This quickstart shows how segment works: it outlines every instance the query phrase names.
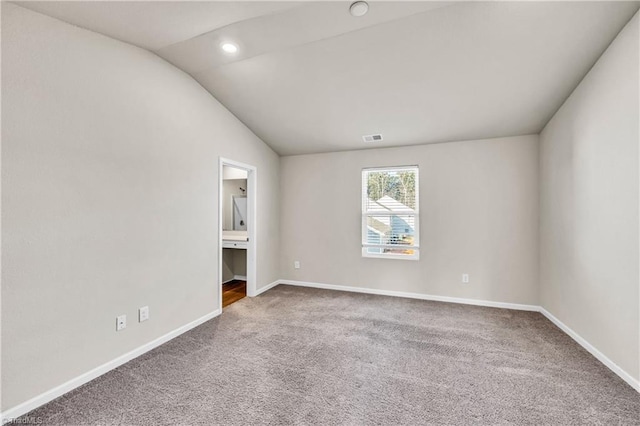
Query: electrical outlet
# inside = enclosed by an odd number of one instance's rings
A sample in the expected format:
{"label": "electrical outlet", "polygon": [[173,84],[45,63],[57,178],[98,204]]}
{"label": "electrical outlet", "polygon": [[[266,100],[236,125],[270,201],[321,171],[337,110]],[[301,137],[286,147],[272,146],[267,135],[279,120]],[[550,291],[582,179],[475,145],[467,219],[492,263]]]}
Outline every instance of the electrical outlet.
{"label": "electrical outlet", "polygon": [[120,331],[126,328],[126,315],[119,315],[121,316],[117,316],[116,327],[116,331]]}
{"label": "electrical outlet", "polygon": [[145,321],[149,319],[149,308],[148,306],[144,306],[144,307],[139,308],[139,322],[141,322]]}
{"label": "electrical outlet", "polygon": [[468,283],[470,282],[469,275],[470,274],[462,274],[462,283]]}
{"label": "electrical outlet", "polygon": [[300,269],[300,262],[298,261],[294,261],[294,268],[296,269]]}

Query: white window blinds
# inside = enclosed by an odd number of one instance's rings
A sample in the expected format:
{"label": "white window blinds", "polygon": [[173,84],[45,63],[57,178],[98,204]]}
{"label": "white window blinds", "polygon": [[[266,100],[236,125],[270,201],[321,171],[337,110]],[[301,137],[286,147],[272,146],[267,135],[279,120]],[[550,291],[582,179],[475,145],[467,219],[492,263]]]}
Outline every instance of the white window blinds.
{"label": "white window blinds", "polygon": [[362,174],[362,256],[367,257],[378,257],[404,259],[419,259],[419,231],[418,166],[406,166],[404,167],[375,168],[363,169]]}

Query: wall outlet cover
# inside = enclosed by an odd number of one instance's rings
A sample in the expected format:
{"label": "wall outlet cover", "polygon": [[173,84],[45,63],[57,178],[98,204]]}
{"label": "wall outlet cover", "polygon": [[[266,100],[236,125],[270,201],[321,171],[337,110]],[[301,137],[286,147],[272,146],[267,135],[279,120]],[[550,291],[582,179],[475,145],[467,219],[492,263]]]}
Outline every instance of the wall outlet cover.
{"label": "wall outlet cover", "polygon": [[116,331],[120,331],[126,328],[126,315],[121,315],[116,317]]}

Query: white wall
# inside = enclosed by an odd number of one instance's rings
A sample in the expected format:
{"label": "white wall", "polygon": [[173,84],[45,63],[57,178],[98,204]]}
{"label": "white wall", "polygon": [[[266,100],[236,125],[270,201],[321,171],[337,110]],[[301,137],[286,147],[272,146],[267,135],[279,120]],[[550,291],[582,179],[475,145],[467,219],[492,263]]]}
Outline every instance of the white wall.
{"label": "white wall", "polygon": [[[258,172],[258,288],[279,279],[278,251],[279,225],[279,157],[188,75],[151,53],[4,2],[2,6],[2,249],[2,410],[6,410],[218,308],[218,156],[256,165]],[[142,324],[135,322],[138,306],[150,305],[152,319]],[[130,323],[126,330],[115,333],[115,316],[126,313]]]}
{"label": "white wall", "polygon": [[247,250],[235,249],[223,249],[222,266],[222,281],[223,283],[234,279],[234,276],[240,276],[247,277]]}
{"label": "white wall", "polygon": [[223,180],[241,179],[245,179],[246,180],[248,176],[248,172],[245,170],[226,165],[224,166],[223,167]]}
{"label": "white wall", "polygon": [[640,379],[639,254],[639,173],[638,169],[639,143],[639,18],[636,14],[541,133],[541,267],[540,294],[542,306],[636,379]]}
{"label": "white wall", "polygon": [[[623,32],[541,134],[540,168],[537,136],[287,157],[281,159],[187,75],[150,53],[3,2],[2,7],[2,124],[2,247],[2,411],[9,408],[218,308],[217,264],[218,156],[258,166],[258,289],[279,278],[485,300],[542,305],[635,377],[640,377],[638,295],[638,15]],[[422,259],[413,261],[360,258],[360,172],[363,167],[418,164],[420,168]],[[151,305],[151,321],[135,323],[136,308]],[[116,334],[115,316],[124,312],[129,316],[129,328]],[[470,285],[459,283],[463,272],[471,275]],[[293,270],[293,260],[301,260],[302,269]],[[540,219],[538,205],[539,180],[541,200]]]}
{"label": "white wall", "polygon": [[246,192],[244,193],[239,189],[242,188],[247,189],[247,179],[227,179],[223,181],[223,230],[233,230],[233,196],[246,196]]}
{"label": "white wall", "polygon": [[[534,135],[487,140],[285,157],[281,158],[281,223],[282,275],[284,279],[513,303],[538,305],[538,137]],[[361,258],[361,169],[367,167],[412,165],[420,166],[420,233],[421,252],[419,261]],[[471,284],[461,284],[461,273],[470,273]],[[294,260],[301,261],[301,270],[292,269]]]}

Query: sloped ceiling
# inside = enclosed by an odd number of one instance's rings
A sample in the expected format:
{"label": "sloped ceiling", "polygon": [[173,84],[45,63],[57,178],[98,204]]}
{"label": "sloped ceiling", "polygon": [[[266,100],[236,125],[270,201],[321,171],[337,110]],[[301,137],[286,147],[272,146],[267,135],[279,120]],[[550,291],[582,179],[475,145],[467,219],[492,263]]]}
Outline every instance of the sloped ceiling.
{"label": "sloped ceiling", "polygon": [[[188,72],[269,145],[283,155],[429,143],[538,133],[640,6],[638,2],[370,2],[370,13],[358,19],[348,13],[349,2],[276,3],[272,2],[124,2],[34,2],[18,4],[78,25],[151,50]],[[241,48],[237,55],[224,54],[219,47],[222,41],[232,41]],[[361,136],[382,133],[382,142],[364,143]]]}
{"label": "sloped ceiling", "polygon": [[297,7],[302,3],[294,2],[229,1],[225,2],[208,1],[66,1],[20,1],[15,3],[21,6],[137,46],[154,51],[199,35],[237,22],[271,14]]}

